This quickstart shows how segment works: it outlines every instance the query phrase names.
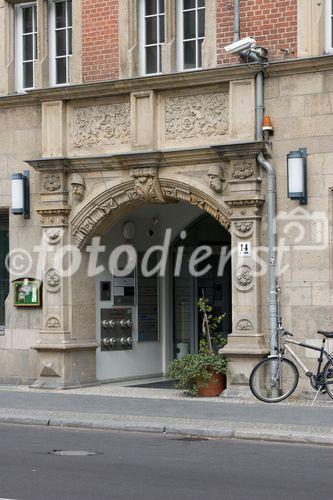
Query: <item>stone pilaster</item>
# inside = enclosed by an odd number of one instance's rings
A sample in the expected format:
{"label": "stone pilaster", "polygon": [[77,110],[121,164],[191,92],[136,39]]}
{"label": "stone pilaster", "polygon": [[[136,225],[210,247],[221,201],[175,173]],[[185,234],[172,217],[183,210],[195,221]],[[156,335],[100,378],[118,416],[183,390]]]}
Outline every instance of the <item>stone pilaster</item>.
{"label": "stone pilaster", "polygon": [[[227,346],[221,351],[230,359],[231,365],[228,380],[228,388],[225,395],[232,396],[249,393],[248,384],[249,376],[253,367],[268,351],[266,338],[262,331],[261,318],[261,305],[260,288],[263,271],[257,257],[261,257],[259,252],[260,238],[261,208],[264,201],[259,195],[261,180],[258,176],[255,160],[233,161],[231,167],[230,192],[233,196],[225,201],[230,210],[232,244],[232,332],[229,336]],[[248,255],[244,254],[244,245]]]}
{"label": "stone pilaster", "polygon": [[94,293],[94,278],[88,278],[86,273],[87,267],[86,256],[82,255],[76,247],[72,246],[72,239],[68,224],[68,219],[71,209],[67,202],[67,176],[61,171],[44,172],[41,177],[41,204],[37,211],[41,217],[41,225],[43,229],[43,242],[42,246],[43,264],[43,320],[38,341],[33,347],[38,352],[39,360],[39,376],[32,386],[38,388],[68,388],[96,384],[96,370],[95,351],[97,344],[95,337],[95,310],[93,301]]}

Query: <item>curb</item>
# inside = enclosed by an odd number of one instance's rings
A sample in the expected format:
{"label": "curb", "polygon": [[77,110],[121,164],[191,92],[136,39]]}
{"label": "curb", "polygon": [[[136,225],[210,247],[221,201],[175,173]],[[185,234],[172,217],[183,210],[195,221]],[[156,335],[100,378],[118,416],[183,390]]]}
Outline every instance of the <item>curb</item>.
{"label": "curb", "polygon": [[280,427],[279,429],[267,427],[261,428],[260,423],[256,424],[259,429],[255,429],[253,423],[249,423],[249,430],[227,425],[205,427],[196,424],[195,420],[184,423],[165,422],[161,419],[138,421],[127,416],[114,418],[106,418],[92,419],[82,415],[76,418],[63,416],[55,417],[50,413],[46,415],[0,415],[0,424],[32,425],[50,427],[119,431],[156,433],[166,435],[189,436],[200,438],[227,438],[231,439],[259,441],[333,446],[333,431],[328,428],[318,428],[317,432],[309,429],[299,430]]}

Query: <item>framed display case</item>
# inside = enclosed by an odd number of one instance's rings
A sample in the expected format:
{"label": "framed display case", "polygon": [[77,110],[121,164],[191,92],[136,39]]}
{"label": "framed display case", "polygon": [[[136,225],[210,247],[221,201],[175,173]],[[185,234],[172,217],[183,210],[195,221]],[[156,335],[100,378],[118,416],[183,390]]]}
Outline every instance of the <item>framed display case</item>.
{"label": "framed display case", "polygon": [[41,281],[31,278],[21,278],[14,281],[13,282],[14,307],[41,307],[42,303],[42,294],[41,296],[42,285]]}

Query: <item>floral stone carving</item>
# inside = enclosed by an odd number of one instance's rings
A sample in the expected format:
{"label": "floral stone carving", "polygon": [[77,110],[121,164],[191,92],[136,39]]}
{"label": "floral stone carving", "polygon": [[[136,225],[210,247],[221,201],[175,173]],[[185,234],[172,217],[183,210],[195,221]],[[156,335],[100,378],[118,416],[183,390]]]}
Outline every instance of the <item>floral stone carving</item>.
{"label": "floral stone carving", "polygon": [[52,192],[57,191],[61,189],[61,179],[60,175],[54,174],[49,174],[51,175],[46,175],[43,179],[43,189],[47,191]]}
{"label": "floral stone carving", "polygon": [[246,266],[241,266],[238,270],[236,274],[236,277],[238,284],[244,287],[248,286],[252,283],[253,279],[253,274],[250,268]]}
{"label": "floral stone carving", "polygon": [[237,329],[240,331],[249,331],[253,330],[253,326],[251,322],[252,321],[250,321],[246,319],[242,319],[244,320],[240,320],[237,325]]}
{"label": "floral stone carving", "polygon": [[239,222],[235,224],[235,227],[237,231],[244,234],[249,232],[252,230],[253,226],[253,222],[247,222],[243,221],[245,222]]}
{"label": "floral stone carving", "polygon": [[148,203],[165,203],[165,201],[158,178],[158,172],[156,167],[149,167],[147,168],[138,168],[130,170],[130,176],[134,178],[134,189],[136,193],[137,197],[143,200]]}
{"label": "floral stone carving", "polygon": [[47,241],[52,245],[54,245],[59,242],[63,234],[63,230],[60,228],[50,228],[46,230],[45,235]]}
{"label": "floral stone carving", "polygon": [[109,144],[113,145],[122,144],[128,144],[130,141],[131,130],[130,115],[130,103],[114,103],[114,104],[86,107],[82,107],[74,109],[73,116],[73,139],[75,148],[85,148],[101,144]]}
{"label": "floral stone carving", "polygon": [[219,92],[221,93],[200,94],[187,96],[167,97],[165,107],[165,134],[167,140],[186,139],[196,137],[201,137],[220,136],[228,133],[229,125],[229,104],[228,93]]}
{"label": "floral stone carving", "polygon": [[61,284],[61,277],[59,272],[55,269],[49,269],[46,273],[45,278],[47,286],[48,289],[52,291],[56,291],[60,288]]}
{"label": "floral stone carving", "polygon": [[254,168],[251,162],[247,161],[243,161],[233,167],[232,176],[236,179],[244,180],[245,179],[251,177],[254,173]]}
{"label": "floral stone carving", "polygon": [[55,317],[50,317],[47,321],[47,327],[50,328],[60,328],[60,321]]}

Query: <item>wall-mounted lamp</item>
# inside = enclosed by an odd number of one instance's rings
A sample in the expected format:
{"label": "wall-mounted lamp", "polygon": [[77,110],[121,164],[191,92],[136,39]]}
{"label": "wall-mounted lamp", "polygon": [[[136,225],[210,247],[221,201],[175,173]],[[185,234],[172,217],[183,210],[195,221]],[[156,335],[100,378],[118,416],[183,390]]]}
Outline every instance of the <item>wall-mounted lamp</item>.
{"label": "wall-mounted lamp", "polygon": [[30,219],[30,198],[29,175],[29,171],[27,170],[22,173],[15,173],[11,175],[12,197],[12,214],[17,215],[24,215],[24,219]]}
{"label": "wall-mounted lamp", "polygon": [[288,198],[295,200],[299,200],[301,205],[307,205],[307,148],[301,148],[297,151],[291,151],[287,156],[287,167],[288,189]]}

